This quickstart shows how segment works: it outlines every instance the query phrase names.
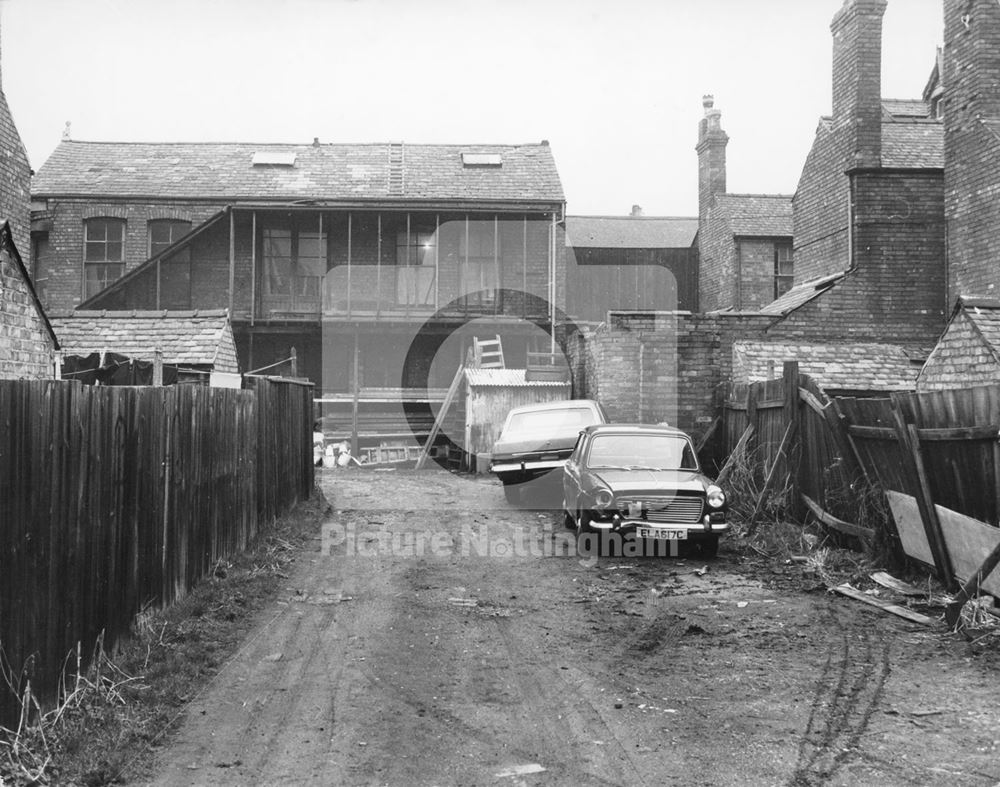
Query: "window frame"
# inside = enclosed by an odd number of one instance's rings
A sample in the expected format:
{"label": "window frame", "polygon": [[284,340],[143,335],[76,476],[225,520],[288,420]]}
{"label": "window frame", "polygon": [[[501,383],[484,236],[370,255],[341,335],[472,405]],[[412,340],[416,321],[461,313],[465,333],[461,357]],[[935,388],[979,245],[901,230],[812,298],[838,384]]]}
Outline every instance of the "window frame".
{"label": "window frame", "polygon": [[[773,277],[774,299],[778,299],[794,287],[794,262],[793,243],[776,242],[774,245],[773,260],[774,258]],[[787,253],[783,257],[782,252]]]}
{"label": "window frame", "polygon": [[[182,219],[162,219],[150,219],[147,223],[147,249],[148,259],[161,253],[191,232],[193,222]],[[153,236],[154,228],[165,227],[169,227],[169,241],[165,243],[161,242],[154,243]],[[184,231],[175,236],[174,229],[184,226]],[[154,251],[154,245],[159,247]]]}
{"label": "window frame", "polygon": [[[110,216],[94,216],[83,219],[83,262],[82,293],[84,300],[89,299],[105,289],[125,274],[125,249],[127,222],[125,218]],[[92,290],[90,272],[103,267],[103,276],[94,283],[104,282],[101,287]],[[100,258],[91,258],[91,250],[104,247],[104,255]],[[111,240],[109,229],[114,225],[119,229],[118,240]],[[97,226],[104,226],[103,238],[96,238],[92,235]],[[109,250],[114,245],[118,245],[118,259],[109,258]],[[108,273],[117,267],[117,275],[109,278]]]}

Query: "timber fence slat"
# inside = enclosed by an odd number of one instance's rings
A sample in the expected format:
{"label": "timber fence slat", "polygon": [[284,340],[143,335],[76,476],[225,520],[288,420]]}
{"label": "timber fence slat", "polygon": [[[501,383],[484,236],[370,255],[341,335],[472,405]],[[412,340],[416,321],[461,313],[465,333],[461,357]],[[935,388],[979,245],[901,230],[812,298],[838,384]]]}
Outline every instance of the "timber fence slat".
{"label": "timber fence slat", "polygon": [[[0,381],[0,648],[14,681],[22,687],[28,678],[36,694],[53,699],[68,654],[79,644],[86,658],[103,632],[105,648],[128,632],[135,614],[147,607],[168,605],[213,569],[215,563],[248,547],[261,529],[312,492],[312,387],[260,377],[249,390],[212,389],[193,386],[149,387],[90,387],[75,381]],[[17,717],[17,701],[0,680],[0,723],[9,725]]]}

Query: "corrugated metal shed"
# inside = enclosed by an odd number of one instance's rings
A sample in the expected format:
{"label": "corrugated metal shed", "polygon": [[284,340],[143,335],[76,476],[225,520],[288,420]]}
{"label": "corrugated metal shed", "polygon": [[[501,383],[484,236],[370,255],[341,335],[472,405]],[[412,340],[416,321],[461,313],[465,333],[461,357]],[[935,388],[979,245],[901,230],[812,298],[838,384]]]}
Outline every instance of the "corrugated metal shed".
{"label": "corrugated metal shed", "polygon": [[526,381],[524,369],[486,369],[472,368],[465,370],[467,382],[465,440],[469,454],[490,453],[500,433],[507,415],[513,407],[552,401],[562,401],[570,398],[571,387],[568,382]]}

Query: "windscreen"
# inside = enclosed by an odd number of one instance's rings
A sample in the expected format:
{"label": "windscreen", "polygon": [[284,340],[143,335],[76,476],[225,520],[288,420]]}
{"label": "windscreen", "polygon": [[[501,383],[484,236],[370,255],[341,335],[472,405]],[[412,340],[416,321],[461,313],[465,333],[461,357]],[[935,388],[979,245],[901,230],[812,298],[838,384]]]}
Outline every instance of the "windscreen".
{"label": "windscreen", "polygon": [[506,438],[521,436],[532,436],[540,434],[555,432],[564,432],[577,427],[581,429],[587,426],[598,422],[596,414],[590,408],[580,407],[533,411],[513,414],[502,435]]}
{"label": "windscreen", "polygon": [[698,466],[690,441],[683,436],[664,434],[609,434],[595,436],[591,444],[588,463],[590,467],[608,467],[633,469],[697,470]]}

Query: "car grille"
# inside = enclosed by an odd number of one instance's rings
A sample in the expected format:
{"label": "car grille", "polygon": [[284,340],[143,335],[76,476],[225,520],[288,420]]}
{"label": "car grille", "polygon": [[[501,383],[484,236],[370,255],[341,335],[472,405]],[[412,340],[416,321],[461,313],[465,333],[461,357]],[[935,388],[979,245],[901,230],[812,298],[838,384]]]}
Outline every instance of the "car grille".
{"label": "car grille", "polygon": [[627,512],[629,502],[641,502],[643,506],[643,518],[649,522],[679,524],[699,524],[703,510],[703,498],[696,496],[678,496],[669,498],[634,498],[622,502],[621,507]]}

